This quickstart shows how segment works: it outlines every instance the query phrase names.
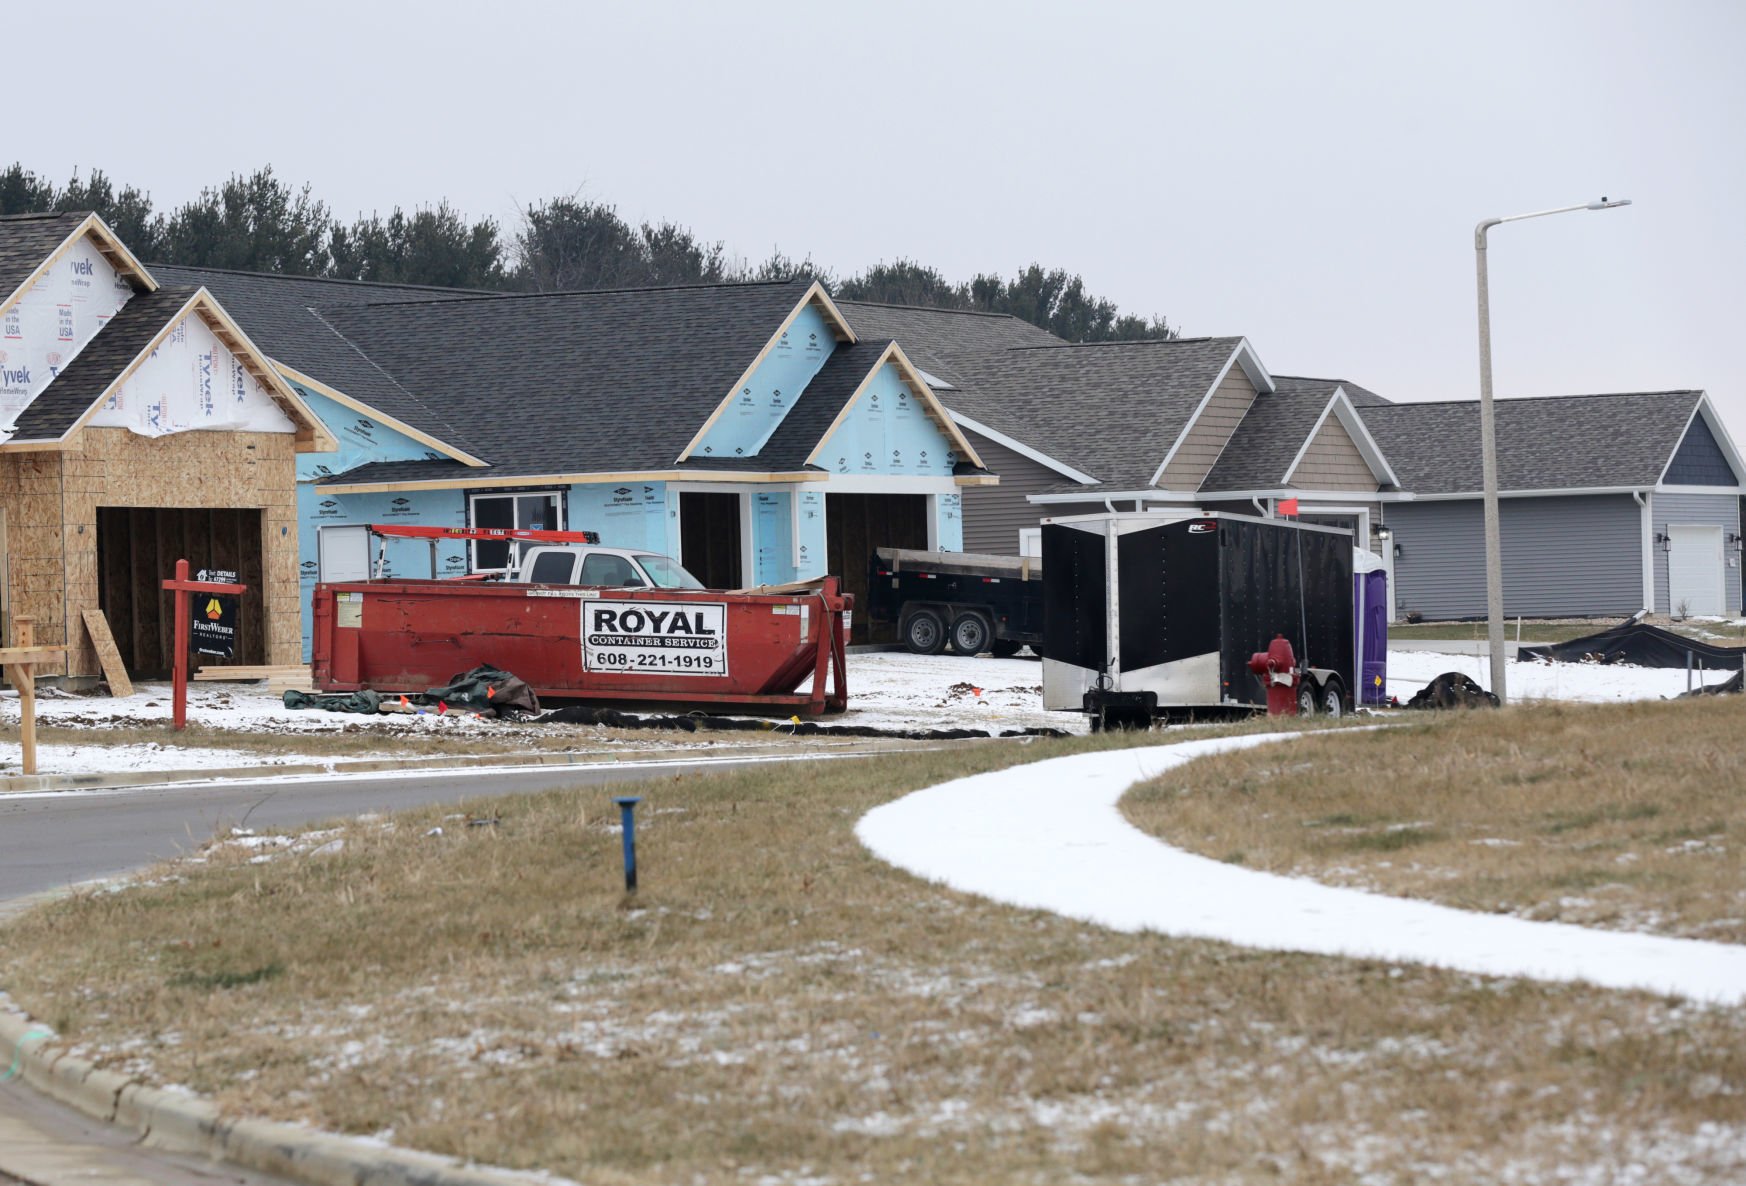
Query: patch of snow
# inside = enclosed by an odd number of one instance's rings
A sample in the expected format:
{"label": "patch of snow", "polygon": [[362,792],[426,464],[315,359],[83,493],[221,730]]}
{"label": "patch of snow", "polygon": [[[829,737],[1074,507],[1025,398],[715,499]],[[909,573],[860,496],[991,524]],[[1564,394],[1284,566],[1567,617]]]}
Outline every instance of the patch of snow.
{"label": "patch of snow", "polygon": [[1264,948],[1425,964],[1486,975],[1584,982],[1730,1004],[1746,1003],[1746,946],[1617,932],[1471,912],[1249,870],[1174,848],[1130,826],[1116,805],[1128,788],[1201,756],[1291,739],[1290,733],[1204,740],[1064,757],[960,779],[913,793],[869,812],[856,826],[857,836],[874,854],[923,878],[1025,908],[1048,910],[1122,931],[1148,930]]}

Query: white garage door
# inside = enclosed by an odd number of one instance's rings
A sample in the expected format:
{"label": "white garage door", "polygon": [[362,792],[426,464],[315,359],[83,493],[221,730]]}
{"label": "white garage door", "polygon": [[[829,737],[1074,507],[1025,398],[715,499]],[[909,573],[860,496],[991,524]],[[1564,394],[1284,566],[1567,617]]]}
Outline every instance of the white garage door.
{"label": "white garage door", "polygon": [[1669,571],[1670,610],[1676,615],[1683,613],[1695,616],[1720,616],[1725,614],[1723,532],[1722,526],[1669,525],[1670,548],[1668,557]]}

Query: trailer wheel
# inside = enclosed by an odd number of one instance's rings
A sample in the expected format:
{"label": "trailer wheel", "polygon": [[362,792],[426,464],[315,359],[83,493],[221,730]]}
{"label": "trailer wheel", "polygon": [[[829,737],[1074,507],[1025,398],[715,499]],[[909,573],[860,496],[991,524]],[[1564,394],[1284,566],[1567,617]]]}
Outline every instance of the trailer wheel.
{"label": "trailer wheel", "polygon": [[1319,705],[1316,685],[1311,678],[1305,677],[1300,685],[1298,693],[1298,711],[1300,716],[1307,717],[1316,715]]}
{"label": "trailer wheel", "polygon": [[987,619],[981,613],[964,613],[954,620],[951,631],[951,640],[954,650],[961,655],[974,656],[988,649],[993,631]]}
{"label": "trailer wheel", "polygon": [[988,647],[995,657],[1007,658],[1015,655],[1023,648],[1024,644],[1016,640],[996,638]]}
{"label": "trailer wheel", "polygon": [[904,644],[911,653],[922,655],[932,655],[940,653],[944,648],[946,641],[946,630],[940,615],[932,609],[919,608],[910,612],[904,622],[901,633]]}
{"label": "trailer wheel", "polygon": [[1320,711],[1329,718],[1338,719],[1344,716],[1346,707],[1344,698],[1345,694],[1343,686],[1338,679],[1330,679],[1323,688],[1320,704]]}

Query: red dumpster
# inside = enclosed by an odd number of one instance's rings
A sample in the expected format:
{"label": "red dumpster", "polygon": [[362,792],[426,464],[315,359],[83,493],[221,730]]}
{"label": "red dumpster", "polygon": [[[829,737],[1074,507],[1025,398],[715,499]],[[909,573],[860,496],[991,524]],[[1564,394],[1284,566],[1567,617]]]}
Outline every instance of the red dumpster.
{"label": "red dumpster", "polygon": [[[786,714],[836,712],[846,709],[845,635],[853,598],[840,593],[837,578],[827,577],[813,591],[774,593],[644,589],[603,589],[517,583],[398,580],[321,584],[315,589],[313,613],[313,683],[324,691],[422,692],[482,663],[512,672],[546,698],[740,707]],[[796,691],[810,676],[811,690]]]}

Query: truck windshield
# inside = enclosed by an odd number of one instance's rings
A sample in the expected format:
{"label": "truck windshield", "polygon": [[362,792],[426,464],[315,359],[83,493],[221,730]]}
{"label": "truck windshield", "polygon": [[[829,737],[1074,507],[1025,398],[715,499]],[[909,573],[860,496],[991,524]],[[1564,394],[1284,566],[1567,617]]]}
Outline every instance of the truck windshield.
{"label": "truck windshield", "polygon": [[656,554],[643,554],[638,556],[640,564],[656,587],[675,589],[704,589],[703,584],[676,561],[669,557]]}

